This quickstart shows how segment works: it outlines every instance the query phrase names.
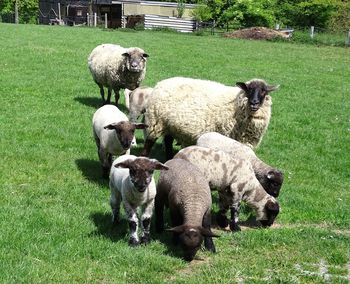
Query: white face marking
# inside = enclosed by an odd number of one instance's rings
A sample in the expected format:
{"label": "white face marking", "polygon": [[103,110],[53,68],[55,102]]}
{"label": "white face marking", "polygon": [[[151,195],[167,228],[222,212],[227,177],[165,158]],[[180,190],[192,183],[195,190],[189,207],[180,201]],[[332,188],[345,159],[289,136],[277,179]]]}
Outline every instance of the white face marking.
{"label": "white face marking", "polygon": [[197,230],[192,228],[188,230],[191,232],[197,232]]}

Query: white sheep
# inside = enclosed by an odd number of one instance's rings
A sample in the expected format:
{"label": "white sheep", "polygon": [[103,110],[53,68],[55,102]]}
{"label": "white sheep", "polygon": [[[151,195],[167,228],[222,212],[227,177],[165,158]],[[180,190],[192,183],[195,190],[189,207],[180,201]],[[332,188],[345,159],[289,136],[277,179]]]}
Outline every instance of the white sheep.
{"label": "white sheep", "polygon": [[211,230],[211,205],[212,203],[210,189],[206,179],[200,170],[192,164],[187,161],[180,159],[173,159],[165,163],[169,170],[161,172],[157,187],[157,194],[155,200],[155,206],[156,228],[159,233],[163,231],[164,227],[164,207],[166,206],[170,209],[170,213],[172,228],[167,230],[173,232],[173,240],[175,244],[180,244],[184,254],[184,258],[189,261],[193,259],[197,251],[201,246],[204,238],[205,248],[212,252],[216,252],[212,237],[218,237]]}
{"label": "white sheep", "polygon": [[272,167],[264,162],[256,156],[255,152],[249,147],[235,140],[216,132],[210,132],[201,135],[198,139],[196,145],[210,148],[216,150],[222,150],[228,153],[234,157],[242,158],[248,160],[251,164],[254,170],[256,178],[257,178],[267,193],[275,197],[278,197],[281,187],[283,183],[283,173],[277,169]]}
{"label": "white sheep", "polygon": [[[88,59],[88,65],[93,78],[95,82],[100,88],[100,93],[104,103],[110,103],[110,98],[113,89],[115,93],[115,102],[118,106],[119,95],[120,88],[126,88],[133,90],[137,88],[145,77],[146,71],[146,63],[148,55],[144,50],[136,47],[124,48],[118,45],[110,44],[102,44],[93,49]],[[108,88],[108,95],[107,100],[105,100],[104,93],[104,87]],[[128,104],[126,97],[126,104]]]}
{"label": "white sheep", "polygon": [[[116,225],[119,221],[120,207],[122,201],[128,221],[130,231],[129,246],[135,246],[141,243],[146,244],[150,242],[150,229],[151,219],[153,212],[154,204],[154,200],[156,193],[156,187],[153,175],[154,170],[166,170],[169,168],[156,160],[143,157],[138,157],[131,155],[124,155],[119,157],[113,162],[110,175],[110,182],[109,184],[111,192],[110,203],[112,210],[112,223]],[[140,216],[142,233],[140,240],[138,234],[139,218],[136,211],[141,208],[142,212]]]}
{"label": "white sheep", "polygon": [[167,158],[172,158],[172,143],[174,138],[183,146],[193,145],[201,134],[214,131],[230,137],[250,146],[257,147],[261,140],[269,124],[271,112],[271,98],[268,94],[279,87],[267,85],[265,81],[258,79],[254,79],[245,83],[238,82],[236,87],[226,86],[217,82],[187,78],[175,77],[158,82],[151,95],[145,115],[145,122],[149,127],[146,132],[147,136],[142,155],[148,156],[155,141],[163,134],[164,138]]}
{"label": "white sheep", "polygon": [[126,88],[124,92],[125,96],[129,98],[129,102],[126,106],[129,110],[129,117],[130,121],[135,122],[136,122],[139,117],[145,112],[149,98],[153,90],[153,88],[147,87],[139,87],[132,91]]}
{"label": "white sheep", "polygon": [[238,223],[239,206],[241,201],[245,201],[249,207],[255,211],[257,220],[264,226],[271,226],[279,212],[279,205],[274,197],[266,193],[262,186],[256,178],[252,166],[245,158],[234,157],[223,151],[197,146],[189,146],[179,151],[174,158],[183,159],[188,161],[195,165],[205,176],[211,188],[218,188],[219,196],[219,212],[217,217],[218,225],[225,228],[228,224],[226,214],[229,208],[231,212],[230,230],[235,231],[240,230]]}
{"label": "white sheep", "polygon": [[102,172],[104,177],[108,177],[109,172],[112,162],[112,155],[116,156],[130,153],[130,147],[133,142],[136,144],[134,135],[135,129],[145,129],[146,125],[142,123],[133,123],[129,121],[126,115],[113,105],[105,105],[100,108],[94,113],[92,121],[93,133],[97,148],[99,157],[102,167]]}

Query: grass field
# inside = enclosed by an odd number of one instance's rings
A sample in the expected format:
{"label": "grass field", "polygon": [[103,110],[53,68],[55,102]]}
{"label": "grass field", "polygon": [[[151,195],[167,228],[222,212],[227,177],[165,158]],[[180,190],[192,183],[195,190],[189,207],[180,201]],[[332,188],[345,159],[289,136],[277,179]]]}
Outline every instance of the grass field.
{"label": "grass field", "polygon": [[[350,79],[350,49],[335,47],[322,47],[276,42],[259,42],[149,31],[108,31],[97,29],[44,26],[0,24],[0,228],[0,283],[350,283],[350,105],[349,101]],[[273,227],[268,229],[249,228],[238,233],[215,230],[221,237],[215,240],[218,253],[199,252],[196,260],[189,264],[181,259],[177,250],[170,246],[170,236],[153,234],[152,243],[148,247],[129,248],[127,242],[128,238],[126,220],[117,228],[111,228],[108,182],[102,179],[96,149],[91,132],[91,117],[101,103],[98,88],[92,80],[87,67],[87,56],[96,45],[107,42],[144,48],[150,55],[145,85],[153,86],[160,80],[177,75],[214,80],[229,85],[256,77],[265,79],[272,84],[281,84],[280,90],[273,93],[273,112],[270,126],[257,153],[264,161],[283,170],[285,181],[279,198],[282,210]],[[151,155],[160,157],[160,142]],[[142,147],[141,131],[136,135]]]}

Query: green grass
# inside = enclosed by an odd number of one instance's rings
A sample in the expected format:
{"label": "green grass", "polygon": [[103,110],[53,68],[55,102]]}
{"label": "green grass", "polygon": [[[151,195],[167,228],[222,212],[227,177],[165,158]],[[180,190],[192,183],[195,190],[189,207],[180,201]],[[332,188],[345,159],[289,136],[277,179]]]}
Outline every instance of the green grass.
{"label": "green grass", "polygon": [[[216,37],[145,31],[106,31],[98,29],[45,26],[0,24],[0,214],[0,283],[9,283],[261,283],[348,283],[350,275],[350,113],[349,95],[350,85],[350,49],[334,47],[320,47],[294,43],[235,40]],[[275,227],[268,229],[250,229],[234,234],[217,230],[221,237],[215,240],[218,253],[199,252],[197,260],[189,264],[178,258],[179,254],[170,244],[170,236],[152,234],[154,239],[148,247],[128,248],[126,220],[117,228],[111,228],[108,182],[100,178],[101,173],[91,129],[92,115],[101,102],[98,89],[92,80],[87,67],[87,56],[96,45],[106,42],[143,47],[150,55],[145,85],[154,86],[157,81],[174,76],[185,76],[214,80],[231,85],[236,82],[258,77],[266,79],[270,84],[281,84],[280,90],[273,93],[273,114],[269,129],[257,153],[264,160],[285,172],[285,180],[279,200],[282,208]],[[151,154],[164,161],[160,143]],[[138,131],[137,136],[142,147],[142,133]]]}

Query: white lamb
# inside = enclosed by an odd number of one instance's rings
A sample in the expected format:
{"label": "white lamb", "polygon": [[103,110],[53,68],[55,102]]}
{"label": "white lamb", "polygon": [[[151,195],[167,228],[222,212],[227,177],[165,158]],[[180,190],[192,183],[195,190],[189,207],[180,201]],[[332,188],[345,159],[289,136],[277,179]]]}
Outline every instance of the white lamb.
{"label": "white lamb", "polygon": [[230,230],[235,231],[240,230],[238,223],[239,206],[242,200],[246,202],[248,206],[254,210],[256,214],[256,218],[264,226],[271,226],[279,212],[279,205],[276,199],[272,196],[266,193],[262,186],[256,178],[251,164],[243,158],[236,157],[234,158],[226,152],[198,146],[189,146],[179,151],[174,158],[183,159],[188,161],[195,165],[204,175],[209,183],[210,187],[218,189],[219,195],[219,212],[217,216],[217,221],[219,226],[224,227],[228,225],[226,214],[229,208],[231,212]]}
{"label": "white lamb", "polygon": [[[122,201],[129,225],[130,232],[129,245],[131,246],[135,246],[139,244],[146,244],[150,242],[150,230],[151,218],[153,213],[154,201],[156,194],[156,187],[153,175],[154,170],[167,170],[168,167],[154,159],[150,159],[143,157],[138,157],[131,155],[124,155],[114,160],[111,170],[109,183],[111,191],[110,203],[112,210],[112,220],[113,224],[119,223],[120,205]],[[140,207],[142,209],[141,220],[141,226],[142,230],[141,237],[140,240],[138,234],[139,219],[137,215],[137,211]]]}
{"label": "white lamb", "polygon": [[146,132],[147,136],[142,155],[148,156],[155,141],[163,134],[166,148],[166,154],[168,159],[172,157],[172,143],[174,138],[184,146],[193,145],[201,134],[214,131],[237,140],[252,147],[257,147],[261,141],[270,121],[272,101],[269,92],[276,90],[279,86],[271,86],[261,79],[254,79],[245,83],[238,82],[236,87],[226,86],[217,82],[187,78],[175,77],[160,82],[154,87],[145,115],[145,122],[149,127]]}
{"label": "white lamb", "polygon": [[222,150],[230,154],[235,158],[237,157],[245,159],[249,161],[254,169],[255,175],[267,193],[275,197],[278,197],[281,187],[283,183],[283,173],[277,169],[272,167],[264,162],[256,156],[255,152],[249,147],[235,140],[216,132],[210,132],[201,135],[198,139],[196,145],[206,147],[216,150]]}
{"label": "white lamb", "polygon": [[136,144],[134,135],[135,129],[145,129],[146,125],[142,123],[133,123],[129,121],[126,115],[113,105],[105,105],[100,108],[94,113],[92,121],[94,138],[97,146],[98,154],[102,167],[102,172],[104,177],[108,177],[108,176],[112,162],[112,155],[116,156],[130,153],[130,147],[133,142]]}
{"label": "white lamb", "polygon": [[128,96],[129,100],[129,105],[125,106],[129,109],[129,117],[130,121],[135,122],[136,122],[139,117],[145,112],[149,98],[153,90],[153,88],[147,87],[139,87],[132,91],[126,88],[124,92],[126,99]]}
{"label": "white lamb", "polygon": [[[133,90],[137,88],[145,77],[146,71],[146,63],[148,55],[144,50],[136,47],[124,48],[118,45],[110,44],[103,44],[96,47],[91,53],[88,59],[88,65],[93,78],[96,83],[99,87],[101,96],[104,102],[105,103],[109,104],[112,90],[113,89],[115,93],[115,102],[118,106],[119,94],[120,88],[126,88]],[[108,95],[107,100],[105,100],[104,93],[104,87],[108,88]],[[126,96],[126,104],[128,104]]]}

